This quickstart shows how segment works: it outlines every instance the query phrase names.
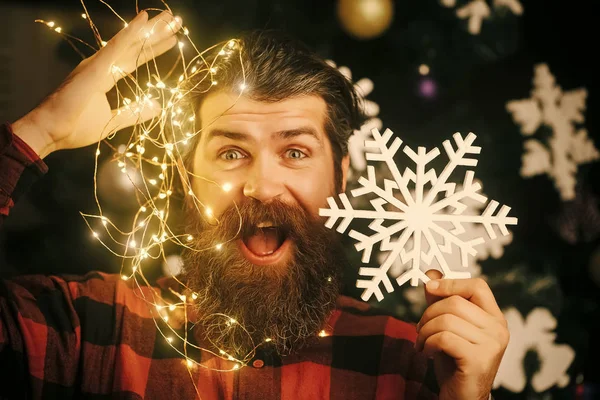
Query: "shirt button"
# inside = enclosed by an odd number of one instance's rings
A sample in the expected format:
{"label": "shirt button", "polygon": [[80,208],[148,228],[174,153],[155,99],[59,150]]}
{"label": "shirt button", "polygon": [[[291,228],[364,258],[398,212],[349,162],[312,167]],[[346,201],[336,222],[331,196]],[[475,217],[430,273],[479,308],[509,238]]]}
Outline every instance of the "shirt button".
{"label": "shirt button", "polygon": [[260,359],[255,359],[257,360],[254,360],[252,365],[253,365],[254,368],[262,368],[264,365],[264,361]]}

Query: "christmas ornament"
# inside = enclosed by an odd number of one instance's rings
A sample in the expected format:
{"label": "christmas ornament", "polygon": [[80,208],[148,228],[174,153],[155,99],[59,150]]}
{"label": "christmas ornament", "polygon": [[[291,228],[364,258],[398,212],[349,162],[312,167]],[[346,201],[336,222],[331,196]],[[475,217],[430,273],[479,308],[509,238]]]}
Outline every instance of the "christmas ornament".
{"label": "christmas ornament", "polygon": [[554,181],[562,200],[571,200],[575,197],[576,173],[578,165],[591,162],[600,159],[600,154],[589,137],[585,128],[576,128],[576,124],[583,124],[584,120],[585,101],[587,96],[587,91],[582,88],[565,92],[555,83],[555,78],[551,73],[547,64],[537,64],[535,68],[534,87],[530,98],[510,101],[506,105],[507,110],[511,113],[515,122],[521,126],[521,133],[526,136],[533,136],[542,125],[551,129],[553,135],[547,140],[529,139],[524,143],[525,151],[522,160],[521,176],[529,177],[541,174],[548,174]]}
{"label": "christmas ornament", "polygon": [[392,0],[339,0],[337,8],[338,18],[342,27],[347,33],[356,38],[362,40],[371,39],[379,36],[389,28],[393,19],[394,11],[394,5]]}
{"label": "christmas ornament", "polygon": [[[506,235],[500,235],[493,239],[486,234],[485,229],[482,225],[471,222],[462,222],[464,232],[458,236],[464,241],[468,241],[483,237],[483,242],[475,246],[476,254],[469,254],[468,258],[466,271],[470,277],[482,277],[480,261],[486,260],[490,257],[497,259],[501,258],[504,253],[504,247],[512,242],[513,236],[511,232]],[[422,314],[427,305],[425,297],[421,288],[415,287],[405,288],[402,292],[403,296],[407,299],[410,304],[411,310],[414,314]],[[411,268],[410,261],[407,264],[402,262],[401,258],[396,258],[392,264],[389,271],[390,276],[396,278]],[[482,210],[482,204],[469,198],[462,200],[466,207],[462,215],[469,215],[476,216],[481,214]],[[457,248],[453,248],[451,252],[446,257],[447,263],[453,270],[458,269],[461,264],[461,255]],[[439,265],[432,263],[433,264],[424,266],[423,270],[435,269],[440,270]],[[380,264],[385,263],[386,253],[379,253],[378,260]],[[407,243],[408,248],[415,247],[412,238]],[[446,223],[440,222],[441,226],[445,225],[449,229],[451,228],[450,223]],[[461,186],[457,186],[457,192],[464,190]],[[481,185],[480,181],[476,180],[475,183]],[[411,194],[414,198],[412,191]]]}
{"label": "christmas ornament", "polygon": [[536,392],[543,392],[554,386],[565,387],[570,380],[567,370],[575,358],[575,351],[568,345],[555,343],[556,334],[552,332],[557,327],[557,321],[547,308],[534,308],[524,320],[518,309],[510,308],[504,312],[511,338],[505,352],[493,385],[495,389],[501,387],[516,393],[523,391],[527,383],[524,366],[525,355],[530,350],[536,350],[541,364],[539,370],[532,376],[531,385]]}
{"label": "christmas ornament", "polygon": [[[372,132],[373,140],[365,141],[365,147],[373,149],[366,153],[367,160],[385,162],[394,180],[384,179],[382,188],[379,184],[372,165],[367,166],[367,176],[359,179],[361,187],[351,190],[352,196],[356,197],[371,193],[378,197],[370,201],[373,210],[354,210],[345,192],[339,195],[341,209],[333,197],[327,199],[329,207],[320,209],[320,215],[328,217],[325,225],[331,229],[339,221],[337,232],[344,233],[355,218],[371,220],[369,227],[374,233],[369,236],[352,229],[347,235],[358,241],[355,249],[363,252],[362,263],[368,263],[375,247],[379,242],[379,251],[390,253],[379,267],[361,267],[358,274],[365,278],[358,280],[356,286],[363,289],[362,299],[368,301],[374,294],[378,301],[383,300],[382,284],[388,293],[394,290],[387,272],[399,256],[402,263],[411,262],[408,270],[395,280],[399,286],[410,280],[412,286],[417,286],[419,281],[428,282],[428,278],[420,268],[436,260],[445,278],[467,278],[471,275],[466,271],[452,270],[444,254],[450,254],[453,246],[458,247],[461,257],[461,268],[468,268],[468,256],[476,254],[475,246],[484,242],[481,237],[466,240],[459,237],[465,231],[464,222],[481,224],[491,240],[497,236],[494,226],[504,235],[509,235],[506,225],[516,225],[517,218],[507,216],[511,208],[503,205],[495,215],[498,203],[492,200],[480,215],[464,215],[467,205],[463,202],[468,199],[481,203],[487,202],[488,198],[480,193],[481,185],[474,181],[474,172],[467,169],[461,189],[447,179],[459,166],[474,167],[478,161],[469,155],[480,153],[481,148],[472,145],[476,137],[472,132],[464,139],[460,133],[453,134],[456,149],[449,139],[443,145],[449,160],[440,174],[427,165],[440,155],[438,148],[428,151],[423,147],[419,147],[416,152],[406,145],[402,151],[416,164],[414,170],[407,167],[402,174],[393,159],[403,142],[400,138],[392,139],[393,132],[388,129],[382,135],[376,128]],[[413,248],[407,248],[407,242],[413,239]]]}

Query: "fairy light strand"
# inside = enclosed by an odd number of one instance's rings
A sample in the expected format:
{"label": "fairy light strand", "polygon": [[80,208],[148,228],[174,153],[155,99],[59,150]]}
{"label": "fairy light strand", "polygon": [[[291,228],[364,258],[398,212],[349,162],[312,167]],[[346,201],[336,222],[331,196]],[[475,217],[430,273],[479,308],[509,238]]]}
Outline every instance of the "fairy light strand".
{"label": "fairy light strand", "polygon": [[[117,97],[117,118],[125,111],[140,116],[147,107],[159,107],[154,118],[135,124],[123,150],[110,143],[118,130],[111,130],[106,139],[97,143],[94,171],[94,192],[98,214],[81,213],[93,239],[97,241],[114,255],[122,259],[120,274],[123,281],[131,281],[136,289],[136,295],[147,303],[155,325],[164,341],[182,356],[189,373],[197,366],[223,372],[237,370],[248,365],[259,346],[273,341],[270,337],[255,346],[250,352],[241,358],[232,357],[219,343],[212,343],[218,351],[200,347],[188,341],[188,307],[192,306],[198,295],[175,276],[173,278],[184,291],[172,293],[181,302],[168,302],[148,281],[144,273],[145,260],[165,259],[165,243],[170,242],[192,251],[218,251],[241,232],[242,222],[238,209],[239,223],[237,233],[234,237],[205,249],[193,248],[193,235],[185,232],[175,233],[168,224],[177,176],[182,180],[185,195],[190,196],[198,214],[214,219],[213,209],[201,201],[193,192],[190,177],[207,181],[219,187],[226,193],[233,189],[230,182],[215,182],[186,170],[182,161],[181,148],[202,131],[196,128],[194,111],[183,108],[183,100],[201,84],[210,82],[206,91],[218,87],[218,73],[221,60],[230,61],[234,56],[241,64],[243,79],[238,88],[238,99],[248,88],[241,56],[242,49],[238,40],[232,39],[199,51],[190,37],[190,30],[179,20],[169,22],[159,21],[147,32],[141,52],[150,52],[149,61],[141,68],[147,77],[141,82],[140,72],[126,73],[116,64],[112,69]],[[104,214],[97,192],[98,162],[105,144],[113,153],[112,162],[116,162],[127,180],[134,188],[138,205],[129,230],[121,228]],[[152,46],[146,46],[152,35],[160,29],[176,30],[176,22],[181,24],[176,50],[178,54],[177,60],[166,74],[161,74],[154,58]],[[46,26],[69,43],[82,58],[86,57],[77,47],[77,42],[96,52],[106,45],[83,0],[80,0],[84,11],[80,17],[89,24],[97,44],[95,47],[69,34],[56,21],[34,20]],[[209,353],[231,363],[230,369],[210,368],[189,356],[190,349]],[[224,314],[210,315],[222,321],[222,329],[240,329],[250,337],[250,333],[234,319]],[[174,319],[171,314],[183,312],[183,337],[171,324]],[[104,1],[100,0],[126,27],[128,22]],[[186,85],[191,77],[199,81],[191,90]],[[208,52],[218,52],[210,63],[205,57]],[[152,289],[152,297],[146,296],[142,287]],[[186,63],[185,52],[196,53]],[[165,9],[172,12],[168,5],[162,0]],[[317,336],[327,336],[322,330]],[[112,125],[112,119],[105,129]]]}

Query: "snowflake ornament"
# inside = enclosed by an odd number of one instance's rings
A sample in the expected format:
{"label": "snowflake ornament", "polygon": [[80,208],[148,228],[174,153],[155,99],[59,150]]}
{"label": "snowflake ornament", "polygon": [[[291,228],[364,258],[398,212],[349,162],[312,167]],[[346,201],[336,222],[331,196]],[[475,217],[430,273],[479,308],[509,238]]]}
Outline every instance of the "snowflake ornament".
{"label": "snowflake ornament", "polygon": [[576,124],[582,124],[584,120],[583,112],[588,91],[582,88],[565,92],[555,83],[555,78],[551,73],[547,64],[537,64],[535,68],[534,87],[530,98],[510,101],[506,105],[507,110],[511,113],[515,122],[521,126],[521,133],[525,136],[533,136],[542,125],[551,128],[553,135],[545,144],[536,139],[528,139],[524,144],[525,152],[522,158],[521,176],[529,177],[541,174],[547,174],[553,179],[563,201],[574,200],[575,194],[577,165],[591,162],[599,159],[600,155],[593,142],[587,135],[587,131],[583,128],[576,130]]}
{"label": "snowflake ornament", "polygon": [[[485,0],[471,0],[465,5],[456,10],[456,14],[459,18],[468,20],[468,31],[473,35],[478,35],[481,31],[482,21],[492,16],[492,10]],[[516,15],[521,15],[523,12],[523,8],[519,0],[494,0],[493,3],[494,9],[506,8]],[[456,6],[456,0],[441,0],[441,3],[444,7],[451,8]]]}
{"label": "snowflake ornament", "polygon": [[[361,172],[365,170],[367,165],[364,146],[365,140],[371,138],[371,133],[372,129],[382,129],[382,120],[378,118],[380,109],[377,103],[367,99],[367,96],[374,90],[374,83],[368,78],[363,78],[353,83],[356,92],[358,96],[359,106],[366,117],[366,120],[360,128],[354,131],[348,142],[348,150],[350,157],[351,166],[349,179],[354,177],[353,171]],[[338,69],[348,80],[352,82],[352,71],[346,66],[337,67],[337,64],[330,60],[325,61],[333,67]]]}
{"label": "snowflake ornament", "polygon": [[[461,240],[466,241],[482,238],[483,242],[475,246],[476,254],[469,254],[468,256],[466,272],[472,277],[484,277],[482,274],[482,266],[478,263],[491,257],[497,259],[501,258],[504,253],[504,248],[512,242],[513,236],[511,232],[506,235],[500,235],[493,239],[486,234],[485,229],[482,225],[471,222],[463,222],[464,233],[457,235]],[[420,288],[412,287],[404,290],[403,295],[410,304],[411,311],[415,314],[422,314],[427,304]],[[396,258],[389,270],[389,276],[396,278],[411,268],[410,261],[407,263],[402,263],[401,258]],[[482,204],[470,198],[464,198],[463,203],[466,207],[462,214],[476,216],[481,214],[482,210]],[[449,266],[454,267],[461,266],[462,264],[460,251],[455,247],[452,252],[446,255],[446,260]],[[385,263],[386,253],[380,253],[377,260],[381,263]],[[448,229],[453,228],[449,222],[440,222],[440,226],[444,226]],[[433,269],[439,270],[438,265],[428,265],[424,270]],[[410,248],[414,246],[412,238],[407,242],[407,247]],[[465,190],[460,186],[457,186],[457,191]],[[475,183],[481,185],[481,181],[475,180]]]}
{"label": "snowflake ornament", "polygon": [[[384,179],[382,187],[378,182],[373,165],[367,165],[367,177],[361,177],[358,182],[361,186],[351,191],[353,198],[372,193],[378,197],[369,201],[373,210],[354,209],[345,192],[339,195],[341,209],[333,197],[327,199],[329,207],[320,209],[319,214],[328,218],[325,224],[330,230],[340,220],[337,231],[343,234],[354,219],[365,219],[373,221],[368,226],[374,233],[367,235],[353,229],[347,234],[358,242],[355,246],[356,250],[362,253],[362,263],[368,263],[377,243],[381,252],[388,252],[384,262],[379,267],[361,267],[358,274],[365,278],[358,280],[356,286],[363,289],[362,299],[366,301],[374,295],[379,302],[383,299],[382,285],[389,294],[394,290],[388,273],[398,256],[403,264],[410,262],[410,268],[395,280],[400,286],[409,281],[412,286],[417,286],[419,281],[428,282],[428,278],[422,270],[422,266],[437,262],[445,278],[467,278],[471,275],[466,271],[453,270],[444,255],[452,252],[453,246],[459,249],[462,269],[468,268],[468,257],[477,253],[475,246],[483,242],[484,238],[462,239],[460,235],[465,231],[464,223],[481,224],[491,239],[497,238],[495,227],[504,235],[509,235],[506,225],[516,225],[517,218],[508,216],[511,207],[503,206],[495,213],[499,203],[492,200],[480,215],[464,215],[468,199],[481,203],[487,202],[487,197],[480,193],[481,185],[474,181],[474,172],[470,170],[465,171],[463,185],[458,191],[455,183],[449,181],[450,175],[460,167],[474,167],[478,163],[471,155],[480,153],[481,148],[473,145],[476,136],[470,132],[465,139],[459,132],[453,135],[456,149],[449,139],[442,143],[449,160],[440,174],[427,165],[439,156],[440,152],[437,148],[428,151],[423,147],[419,147],[416,152],[406,145],[402,151],[416,164],[413,169],[407,167],[402,174],[393,159],[403,142],[397,137],[392,140],[392,131],[388,129],[382,134],[376,129],[372,129],[372,139],[365,142],[367,160],[384,162],[394,180]],[[407,247],[410,239],[413,247]]]}
{"label": "snowflake ornament", "polygon": [[547,308],[534,308],[524,320],[518,309],[510,308],[504,312],[511,338],[499,367],[493,386],[494,390],[501,386],[512,392],[519,393],[525,389],[526,379],[524,360],[528,350],[536,350],[540,361],[540,367],[531,380],[531,385],[536,392],[543,392],[555,386],[564,387],[569,383],[570,379],[567,371],[576,356],[574,350],[568,345],[555,343],[556,334],[552,331],[557,327],[557,321]]}

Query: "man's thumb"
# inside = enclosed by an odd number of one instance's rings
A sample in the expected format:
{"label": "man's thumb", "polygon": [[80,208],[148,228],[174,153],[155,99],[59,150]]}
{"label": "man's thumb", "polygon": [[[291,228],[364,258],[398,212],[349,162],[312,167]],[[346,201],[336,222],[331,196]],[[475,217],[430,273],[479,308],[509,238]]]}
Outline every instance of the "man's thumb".
{"label": "man's thumb", "polygon": [[[442,299],[442,297],[436,296],[429,293],[428,292],[426,286],[424,285],[425,296],[426,298],[427,304],[428,306]],[[438,279],[442,278],[443,275],[439,270],[431,269],[425,272],[425,274],[431,279]]]}

